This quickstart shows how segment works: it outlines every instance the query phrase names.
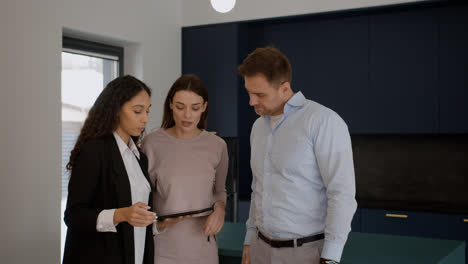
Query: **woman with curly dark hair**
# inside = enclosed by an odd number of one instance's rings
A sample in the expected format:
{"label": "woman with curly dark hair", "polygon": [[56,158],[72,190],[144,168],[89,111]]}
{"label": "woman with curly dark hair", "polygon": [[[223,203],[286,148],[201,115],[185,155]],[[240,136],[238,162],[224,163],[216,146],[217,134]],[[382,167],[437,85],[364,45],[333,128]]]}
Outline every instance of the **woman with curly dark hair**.
{"label": "woman with curly dark hair", "polygon": [[112,80],[100,94],[90,111],[72,152],[67,167],[71,174],[68,190],[68,197],[64,220],[68,227],[63,260],[63,264],[78,263],[102,263],[150,264],[154,262],[153,230],[152,226],[157,216],[149,210],[152,204],[151,189],[147,171],[148,163],[146,156],[137,147],[148,120],[151,90],[141,81],[129,75]]}

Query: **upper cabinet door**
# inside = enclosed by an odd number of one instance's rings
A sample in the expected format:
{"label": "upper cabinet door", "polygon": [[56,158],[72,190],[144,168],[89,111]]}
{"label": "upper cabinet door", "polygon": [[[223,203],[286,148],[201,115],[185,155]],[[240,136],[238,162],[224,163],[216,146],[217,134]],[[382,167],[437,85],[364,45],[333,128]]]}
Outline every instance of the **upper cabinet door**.
{"label": "upper cabinet door", "polygon": [[440,21],[440,133],[468,133],[468,5],[445,8],[441,10]]}
{"label": "upper cabinet door", "polygon": [[370,37],[370,58],[369,62],[370,74],[370,95],[368,95],[372,100],[368,103],[376,110],[372,112],[372,128],[378,133],[438,133],[438,96],[437,92],[438,80],[438,30],[437,17],[433,10],[410,11],[371,15],[369,27]]}
{"label": "upper cabinet door", "polygon": [[339,114],[346,122],[351,133],[359,133],[366,132],[372,129],[370,115],[375,110],[367,103],[370,101],[368,75],[369,70],[368,59],[368,20],[366,16],[352,16],[320,21],[310,21],[307,25],[307,46],[308,58],[297,72],[301,73],[297,81],[303,83],[301,88],[307,97],[330,108]]}
{"label": "upper cabinet door", "polygon": [[209,111],[207,127],[209,131],[215,131],[221,136],[237,136],[238,127],[237,108],[238,83],[239,81],[237,73],[238,57],[238,24],[223,24],[221,25],[215,25],[192,27],[182,29],[182,71],[184,74],[191,73],[198,75],[205,84],[209,92]]}
{"label": "upper cabinet door", "polygon": [[277,23],[250,23],[249,28],[248,45],[250,50],[269,45],[273,45],[282,51],[289,58],[292,68],[292,89],[296,92],[300,91],[308,98],[334,110],[343,118],[352,132],[360,132],[369,130],[369,115],[373,110],[368,107],[369,96],[368,75],[368,21],[367,16],[347,16],[345,17],[333,17],[326,19],[313,19],[281,22]]}

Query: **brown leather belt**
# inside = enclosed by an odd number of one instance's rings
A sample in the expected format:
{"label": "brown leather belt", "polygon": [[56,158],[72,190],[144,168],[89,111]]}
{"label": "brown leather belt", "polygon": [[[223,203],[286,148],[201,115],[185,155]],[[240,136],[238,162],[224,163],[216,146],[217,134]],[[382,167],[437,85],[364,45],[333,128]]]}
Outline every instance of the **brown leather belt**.
{"label": "brown leather belt", "polygon": [[289,247],[299,247],[306,243],[324,239],[324,235],[323,233],[314,235],[312,236],[301,238],[289,240],[274,240],[270,239],[264,235],[259,231],[258,232],[258,237],[268,244],[272,247],[276,248]]}

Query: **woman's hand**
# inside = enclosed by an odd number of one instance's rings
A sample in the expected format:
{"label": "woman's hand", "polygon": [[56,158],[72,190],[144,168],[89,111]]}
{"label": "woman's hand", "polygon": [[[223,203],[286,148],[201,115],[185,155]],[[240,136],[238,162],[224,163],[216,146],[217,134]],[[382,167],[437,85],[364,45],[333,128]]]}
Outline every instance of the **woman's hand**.
{"label": "woman's hand", "polygon": [[175,218],[167,218],[162,221],[157,221],[156,225],[159,232],[162,232],[168,228],[169,228],[182,221],[182,220],[192,217],[189,215],[185,215],[187,216],[182,216]]}
{"label": "woman's hand", "polygon": [[117,224],[121,222],[127,222],[131,225],[137,227],[143,227],[147,226],[151,224],[155,221],[156,216],[154,212],[148,211],[150,208],[146,203],[138,202],[133,205],[129,207],[121,208],[116,209],[114,213],[114,224]]}
{"label": "woman's hand", "polygon": [[225,212],[225,206],[223,202],[219,201],[217,201],[217,205],[215,208],[214,212],[210,215],[208,217],[206,221],[203,229],[206,236],[214,235],[216,234],[220,231],[224,224]]}

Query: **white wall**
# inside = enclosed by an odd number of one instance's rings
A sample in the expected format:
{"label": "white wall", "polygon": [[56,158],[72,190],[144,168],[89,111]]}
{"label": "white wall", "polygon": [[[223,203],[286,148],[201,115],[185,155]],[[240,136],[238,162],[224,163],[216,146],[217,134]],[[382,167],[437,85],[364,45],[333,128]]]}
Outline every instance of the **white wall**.
{"label": "white wall", "polygon": [[153,107],[149,128],[158,127],[162,109],[161,104],[170,85],[179,76],[181,67],[180,41],[180,0],[158,1],[136,0],[132,1],[116,0],[93,1],[89,0],[1,0],[0,5],[0,139],[0,263],[60,263],[60,214],[61,110],[61,48],[62,28],[66,28],[66,32],[96,40],[103,40],[109,43],[125,45],[127,73],[133,73],[142,78],[154,91],[152,99]]}
{"label": "white wall", "polygon": [[284,1],[276,0],[237,0],[234,9],[228,13],[222,14],[217,12],[212,8],[209,0],[191,0],[189,1],[182,1],[182,22],[183,26],[188,26],[208,24],[256,19],[265,18],[315,13],[340,10],[403,3],[410,2],[417,2],[421,0],[319,0],[288,0]]}
{"label": "white wall", "polygon": [[51,12],[48,7],[53,6],[59,10],[61,5],[54,0],[35,1],[15,0],[1,1],[0,9],[6,22],[0,33],[4,55],[1,59],[2,69],[0,73],[2,114],[1,124],[2,136],[0,186],[0,258],[2,263],[58,263],[60,226],[60,101],[60,54],[61,40],[60,13]]}

